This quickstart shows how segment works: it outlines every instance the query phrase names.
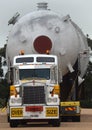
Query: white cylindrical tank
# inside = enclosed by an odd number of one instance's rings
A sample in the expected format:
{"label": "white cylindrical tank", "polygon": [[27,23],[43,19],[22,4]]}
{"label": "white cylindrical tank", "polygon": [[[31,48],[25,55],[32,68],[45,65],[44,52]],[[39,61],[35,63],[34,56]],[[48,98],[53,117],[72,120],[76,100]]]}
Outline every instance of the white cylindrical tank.
{"label": "white cylindrical tank", "polygon": [[[39,53],[41,54],[45,54],[47,50],[48,50],[50,54],[57,55],[58,57],[59,64],[59,68],[61,71],[63,76],[67,74],[70,70],[71,73],[73,71],[73,67],[77,60],[78,60],[80,67],[81,76],[82,78],[87,68],[88,60],[89,60],[88,55],[89,55],[87,42],[85,37],[84,35],[78,26],[73,22],[72,21],[69,15],[62,17],[55,13],[50,10],[47,9],[47,5],[40,4],[38,5],[39,9],[37,11],[29,13],[18,20],[17,21],[14,25],[9,35],[9,39],[8,40],[6,53],[8,64],[12,64],[13,58],[14,56],[19,55],[20,51],[23,50],[25,51],[25,54],[35,54]],[[79,61],[78,59],[79,57]]]}

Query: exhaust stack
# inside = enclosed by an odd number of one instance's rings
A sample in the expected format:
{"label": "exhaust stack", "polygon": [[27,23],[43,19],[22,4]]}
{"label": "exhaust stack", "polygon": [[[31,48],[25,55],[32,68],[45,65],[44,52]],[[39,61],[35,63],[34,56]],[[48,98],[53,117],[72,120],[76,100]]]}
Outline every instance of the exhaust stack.
{"label": "exhaust stack", "polygon": [[37,3],[38,10],[47,10],[47,9],[48,5],[47,7],[48,3],[44,2],[40,3]]}

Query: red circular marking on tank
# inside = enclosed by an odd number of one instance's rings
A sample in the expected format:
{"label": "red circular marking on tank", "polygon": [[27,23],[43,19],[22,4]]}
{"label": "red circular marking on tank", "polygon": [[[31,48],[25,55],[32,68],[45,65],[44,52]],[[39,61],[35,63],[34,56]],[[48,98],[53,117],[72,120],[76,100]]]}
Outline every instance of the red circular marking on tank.
{"label": "red circular marking on tank", "polygon": [[40,36],[36,38],[34,42],[34,47],[37,52],[43,54],[45,54],[48,49],[50,51],[52,47],[52,43],[50,39],[46,36]]}

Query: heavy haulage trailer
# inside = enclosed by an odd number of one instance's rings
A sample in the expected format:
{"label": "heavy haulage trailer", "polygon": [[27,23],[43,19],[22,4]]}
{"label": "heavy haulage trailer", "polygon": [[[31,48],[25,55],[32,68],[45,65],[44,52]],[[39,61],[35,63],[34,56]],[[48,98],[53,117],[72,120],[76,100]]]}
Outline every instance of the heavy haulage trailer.
{"label": "heavy haulage trailer", "polygon": [[8,39],[6,51],[6,55],[8,68],[8,81],[10,84],[10,95],[8,103],[8,111],[7,113],[9,122],[11,127],[16,127],[18,124],[23,123],[41,121],[46,121],[54,126],[60,126],[60,122],[63,120],[66,120],[71,117],[73,121],[80,121],[80,104],[78,96],[79,92],[79,85],[84,81],[83,76],[85,75],[87,67],[89,60],[89,50],[86,38],[79,27],[72,21],[69,15],[65,16],[60,16],[47,8],[47,3],[38,3],[38,10],[30,13],[20,18],[18,13],[9,20],[9,24],[14,24],[9,34]]}

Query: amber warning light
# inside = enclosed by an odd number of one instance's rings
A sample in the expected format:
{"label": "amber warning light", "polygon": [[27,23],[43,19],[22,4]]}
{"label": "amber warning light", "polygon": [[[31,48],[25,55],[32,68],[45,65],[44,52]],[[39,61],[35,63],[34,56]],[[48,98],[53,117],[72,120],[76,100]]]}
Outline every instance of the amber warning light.
{"label": "amber warning light", "polygon": [[25,54],[24,50],[20,50],[19,55],[24,55]]}

